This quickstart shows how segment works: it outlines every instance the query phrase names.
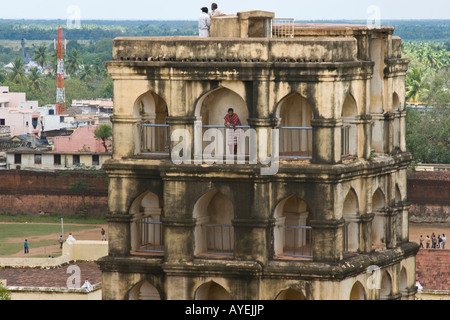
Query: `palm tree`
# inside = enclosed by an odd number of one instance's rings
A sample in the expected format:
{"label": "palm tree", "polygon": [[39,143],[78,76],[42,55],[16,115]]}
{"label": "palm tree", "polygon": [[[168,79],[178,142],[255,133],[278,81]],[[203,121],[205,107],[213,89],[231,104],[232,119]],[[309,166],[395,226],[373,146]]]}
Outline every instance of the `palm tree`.
{"label": "palm tree", "polygon": [[83,65],[80,72],[79,76],[80,80],[86,81],[88,84],[93,81],[94,77],[94,72],[93,68],[89,65]]}
{"label": "palm tree", "polygon": [[28,80],[32,90],[41,91],[41,85],[40,83],[41,75],[37,67],[35,67],[30,69],[30,72],[28,76]]}
{"label": "palm tree", "polygon": [[35,62],[37,62],[41,67],[42,68],[46,65],[49,60],[49,57],[47,53],[47,48],[45,45],[41,45],[35,49],[33,58]]}
{"label": "palm tree", "polygon": [[67,72],[73,76],[77,75],[79,73],[80,69],[80,67],[82,64],[81,58],[77,50],[73,50],[68,56],[66,64],[66,68]]}
{"label": "palm tree", "polygon": [[22,59],[23,58],[17,57],[12,64],[12,67],[9,68],[10,71],[8,75],[9,75],[11,81],[17,84],[21,84],[22,86],[24,85],[26,81],[25,70],[25,64]]}
{"label": "palm tree", "polygon": [[406,82],[406,100],[409,101],[418,101],[418,99],[426,89],[425,86],[425,77],[422,70],[418,68],[413,68],[407,73]]}

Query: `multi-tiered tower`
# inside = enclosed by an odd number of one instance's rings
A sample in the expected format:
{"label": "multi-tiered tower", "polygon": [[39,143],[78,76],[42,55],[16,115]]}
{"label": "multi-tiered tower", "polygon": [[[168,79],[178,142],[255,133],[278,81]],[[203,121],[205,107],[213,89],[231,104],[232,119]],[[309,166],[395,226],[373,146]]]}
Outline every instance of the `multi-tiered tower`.
{"label": "multi-tiered tower", "polygon": [[[393,35],[393,28],[356,25],[296,25],[289,21],[278,22],[270,12],[252,11],[212,19],[211,38],[184,37],[118,38],[114,40],[113,61],[106,64],[114,80],[114,158],[104,166],[109,177],[109,255],[99,261],[103,274],[103,299],[413,299],[415,294],[415,255],[419,246],[409,241],[406,190],[406,169],[411,159],[405,148],[405,76],[408,61],[401,57],[401,40]],[[230,106],[241,119],[240,128],[224,128],[224,117]],[[237,157],[227,155],[229,144],[233,145],[236,132],[245,144]]]}

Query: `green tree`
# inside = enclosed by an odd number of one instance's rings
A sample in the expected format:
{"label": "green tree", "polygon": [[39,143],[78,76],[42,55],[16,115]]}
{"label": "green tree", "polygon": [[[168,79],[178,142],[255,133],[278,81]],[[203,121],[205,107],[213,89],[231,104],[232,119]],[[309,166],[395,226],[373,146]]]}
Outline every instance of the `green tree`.
{"label": "green tree", "polygon": [[414,102],[418,101],[426,89],[425,75],[422,69],[417,68],[413,68],[407,73],[406,80],[406,100],[409,101],[414,101]]}
{"label": "green tree", "polygon": [[42,69],[49,61],[49,56],[47,51],[48,49],[45,45],[41,45],[35,49],[34,53],[33,60],[41,66]]}
{"label": "green tree", "polygon": [[112,137],[112,129],[109,125],[103,124],[102,124],[94,131],[94,135],[96,139],[100,139],[101,140],[106,152],[108,151],[108,147],[106,143],[106,141],[110,140]]}
{"label": "green tree", "polygon": [[8,75],[11,81],[16,84],[20,84],[20,85],[24,86],[26,82],[25,68],[25,64],[22,59],[23,58],[17,57],[12,64],[12,67],[9,68],[9,72]]}
{"label": "green tree", "polygon": [[66,70],[70,75],[75,76],[80,72],[80,68],[82,65],[82,60],[80,55],[78,51],[77,50],[73,50],[68,54],[66,62]]}
{"label": "green tree", "polygon": [[28,82],[32,90],[39,91],[41,91],[41,74],[38,69],[39,68],[35,67],[30,69],[30,72],[27,77],[28,77]]}

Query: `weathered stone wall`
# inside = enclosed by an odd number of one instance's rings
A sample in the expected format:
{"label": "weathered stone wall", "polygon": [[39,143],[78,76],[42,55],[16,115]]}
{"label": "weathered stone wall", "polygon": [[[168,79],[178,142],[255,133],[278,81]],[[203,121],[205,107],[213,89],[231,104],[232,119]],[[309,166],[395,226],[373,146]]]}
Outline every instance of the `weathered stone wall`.
{"label": "weathered stone wall", "polygon": [[[29,214],[38,214],[41,212],[49,213],[74,214],[80,212],[83,207],[83,199],[87,210],[88,214],[106,214],[108,210],[107,201],[108,196],[106,176],[101,172],[94,173],[83,171],[57,171],[53,172],[18,170],[0,170],[0,213],[17,213],[21,212]],[[71,184],[79,183],[86,186],[86,189],[80,188],[76,190],[71,190]]]}
{"label": "weathered stone wall", "polygon": [[409,211],[411,221],[442,222],[450,222],[450,172],[446,171],[416,171],[418,172],[408,171],[408,200],[411,204]]}

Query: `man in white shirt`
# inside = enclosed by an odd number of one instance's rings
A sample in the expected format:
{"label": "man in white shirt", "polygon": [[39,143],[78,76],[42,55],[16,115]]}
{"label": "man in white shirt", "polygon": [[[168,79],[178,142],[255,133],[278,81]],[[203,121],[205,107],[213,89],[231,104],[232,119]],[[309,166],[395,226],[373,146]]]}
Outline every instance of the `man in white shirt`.
{"label": "man in white shirt", "polygon": [[209,30],[210,32],[210,17],[208,13],[208,9],[207,7],[203,7],[201,8],[202,12],[199,18],[199,36],[202,37],[209,37],[210,35]]}
{"label": "man in white shirt", "polygon": [[226,15],[222,13],[218,8],[218,7],[217,3],[212,3],[211,5],[211,9],[210,16],[213,17],[221,16]]}

